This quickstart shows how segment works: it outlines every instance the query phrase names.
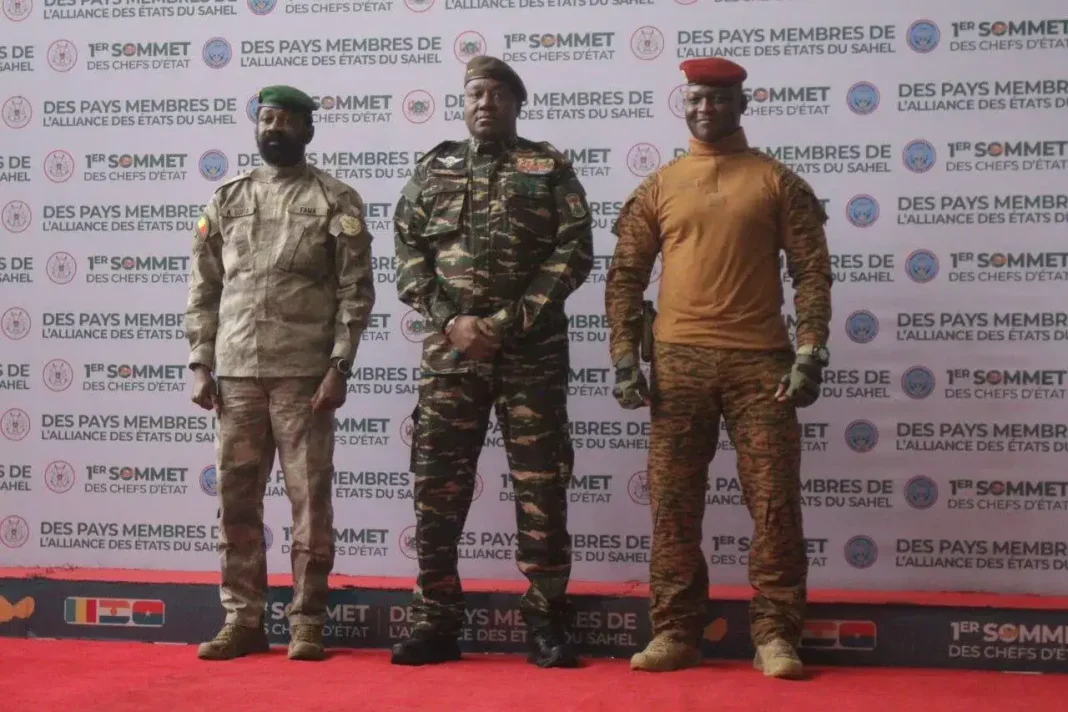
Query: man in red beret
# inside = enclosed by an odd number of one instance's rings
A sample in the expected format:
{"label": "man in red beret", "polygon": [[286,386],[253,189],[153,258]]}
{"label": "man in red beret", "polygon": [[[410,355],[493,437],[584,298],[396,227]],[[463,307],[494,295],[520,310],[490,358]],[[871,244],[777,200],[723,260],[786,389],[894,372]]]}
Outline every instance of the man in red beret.
{"label": "man in red beret", "polygon": [[[782,163],[750,147],[739,121],[748,104],[741,87],[747,71],[731,61],[716,58],[689,60],[680,65],[686,77],[685,116],[690,133],[689,152],[646,178],[626,200],[613,230],[618,239],[606,286],[606,309],[610,327],[610,352],[616,375],[615,396],[623,408],[651,407],[651,435],[647,469],[653,524],[650,576],[653,641],[630,661],[634,670],[669,671],[699,664],[709,580],[701,543],[708,469],[715,452],[722,418],[737,453],[738,477],[755,529],[748,561],[749,580],[756,592],[750,607],[751,637],[756,648],[755,667],[772,677],[799,677],[803,669],[795,649],[802,633],[808,565],[802,529],[800,482],[800,432],[796,409],[811,405],[818,398],[822,371],[828,364],[831,270],[824,228],[827,216],[810,186]],[[663,261],[653,338],[650,390],[638,365],[643,299],[658,252]],[[796,354],[781,310],[784,299],[779,273],[779,251],[785,252],[793,286],[797,323]]]}

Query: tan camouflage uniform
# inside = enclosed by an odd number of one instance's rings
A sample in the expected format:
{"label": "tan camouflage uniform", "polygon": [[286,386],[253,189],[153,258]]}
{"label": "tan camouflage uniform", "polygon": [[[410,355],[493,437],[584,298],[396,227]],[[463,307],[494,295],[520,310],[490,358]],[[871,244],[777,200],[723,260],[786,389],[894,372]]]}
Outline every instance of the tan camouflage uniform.
{"label": "tan camouflage uniform", "polygon": [[334,552],[331,489],[333,472],[334,420],[332,411],[313,414],[310,403],[334,356],[353,361],[375,299],[370,258],[371,236],[364,226],[362,200],[355,190],[312,166],[302,164],[289,168],[262,167],[224,183],[210,199],[194,236],[192,270],[185,326],[191,348],[189,363],[211,366],[217,378],[221,404],[216,445],[222,573],[221,596],[227,623],[260,627],[268,590],[263,532],[263,497],[277,450],[293,515],[291,561],[294,580],[293,600],[286,611],[291,625],[323,625]]}
{"label": "tan camouflage uniform", "polygon": [[[654,635],[683,643],[688,665],[697,663],[710,581],[701,543],[708,474],[723,417],[737,452],[738,475],[755,529],[747,570],[755,593],[750,607],[751,637],[757,648],[778,637],[796,647],[803,627],[808,562],[802,530],[799,427],[795,405],[776,402],[774,396],[783,376],[791,371],[794,355],[780,309],[782,294],[778,270],[778,252],[785,252],[794,285],[798,345],[826,345],[830,315],[830,263],[823,226],[827,217],[808,184],[779,161],[748,147],[740,128],[730,147],[698,159],[690,155],[676,159],[645,179],[626,200],[613,231],[618,240],[605,288],[612,363],[639,352],[642,299],[658,253],[663,261],[651,372],[651,432],[648,473],[653,529],[650,612]],[[718,231],[728,235],[713,248],[681,244],[703,232]],[[691,298],[695,291],[727,290],[721,297]],[[653,670],[653,656],[636,664]],[[701,258],[687,249],[707,250]],[[751,292],[734,291],[744,283]]]}
{"label": "tan camouflage uniform", "polygon": [[[585,192],[566,159],[550,145],[519,139],[507,145],[481,143],[473,139],[439,144],[421,160],[399,201],[394,219],[399,299],[422,314],[427,335],[423,345],[418,405],[415,411],[411,466],[414,476],[419,573],[413,600],[416,628],[455,636],[463,625],[464,600],[457,568],[457,544],[466,522],[491,406],[495,405],[504,440],[516,496],[518,567],[531,583],[520,604],[529,624],[541,623],[563,610],[571,566],[566,491],[574,466],[566,403],[569,368],[568,324],[564,300],[584,282],[592,267],[591,220]],[[490,318],[503,332],[502,348],[494,362],[479,363],[455,356],[443,330],[447,321],[458,314]]]}

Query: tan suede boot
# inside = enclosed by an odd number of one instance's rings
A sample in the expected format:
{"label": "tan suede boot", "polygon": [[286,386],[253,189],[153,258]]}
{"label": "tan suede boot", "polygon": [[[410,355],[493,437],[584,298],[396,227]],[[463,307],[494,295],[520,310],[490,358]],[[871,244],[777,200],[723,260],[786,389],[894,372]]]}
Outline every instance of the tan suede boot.
{"label": "tan suede boot", "polygon": [[803,666],[795,650],[788,642],[780,638],[776,638],[758,647],[753,663],[755,669],[763,672],[765,676],[784,679],[801,679],[803,675]]}
{"label": "tan suede boot", "polygon": [[702,657],[699,649],[677,640],[666,634],[660,634],[653,639],[644,650],[632,656],[630,663],[631,669],[653,672],[667,672],[696,666],[700,664]]}
{"label": "tan suede boot", "polygon": [[288,649],[289,660],[319,661],[325,659],[325,652],[322,640],[323,636],[322,625],[299,624],[291,627],[291,638]]}
{"label": "tan suede boot", "polygon": [[213,640],[201,644],[198,649],[198,658],[206,660],[229,660],[252,653],[265,653],[269,651],[269,642],[263,627],[250,627],[233,624],[225,624],[217,634]]}

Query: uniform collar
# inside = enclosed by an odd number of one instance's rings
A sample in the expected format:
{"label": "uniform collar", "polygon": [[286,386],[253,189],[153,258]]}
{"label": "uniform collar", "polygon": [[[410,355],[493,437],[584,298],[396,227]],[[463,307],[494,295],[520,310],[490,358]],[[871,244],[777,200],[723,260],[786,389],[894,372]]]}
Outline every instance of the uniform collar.
{"label": "uniform collar", "polygon": [[269,182],[278,182],[302,176],[308,171],[308,165],[305,158],[293,166],[283,167],[279,167],[264,163],[260,168],[263,178]]}
{"label": "uniform collar", "polygon": [[689,141],[689,154],[697,156],[717,156],[743,152],[749,148],[746,136],[743,128],[739,127],[736,131],[714,142],[704,142],[692,136]]}
{"label": "uniform collar", "polygon": [[471,153],[478,155],[496,155],[511,149],[515,148],[519,138],[515,137],[494,141],[484,141],[471,137],[469,140]]}

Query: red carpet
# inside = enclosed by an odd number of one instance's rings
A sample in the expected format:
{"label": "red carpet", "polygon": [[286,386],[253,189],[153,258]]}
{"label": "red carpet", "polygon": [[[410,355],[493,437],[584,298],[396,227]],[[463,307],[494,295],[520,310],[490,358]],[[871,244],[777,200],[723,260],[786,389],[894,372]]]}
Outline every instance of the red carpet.
{"label": "red carpet", "polygon": [[828,668],[811,670],[812,679],[802,682],[771,681],[742,664],[709,663],[700,669],[660,675],[631,673],[625,661],[592,661],[582,670],[538,670],[517,657],[473,656],[461,663],[412,669],[390,666],[385,651],[338,651],[323,663],[299,663],[286,660],[283,648],[275,648],[270,655],[213,664],[196,660],[194,647],[131,643],[0,639],[0,708],[8,712],[156,712],[233,712],[273,710],[325,711],[538,712],[696,711],[701,710],[763,712],[903,712],[921,708],[926,712],[963,712],[1021,710],[1041,712],[1063,709],[1068,695],[1068,676],[1011,675],[1002,673]]}

